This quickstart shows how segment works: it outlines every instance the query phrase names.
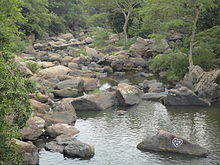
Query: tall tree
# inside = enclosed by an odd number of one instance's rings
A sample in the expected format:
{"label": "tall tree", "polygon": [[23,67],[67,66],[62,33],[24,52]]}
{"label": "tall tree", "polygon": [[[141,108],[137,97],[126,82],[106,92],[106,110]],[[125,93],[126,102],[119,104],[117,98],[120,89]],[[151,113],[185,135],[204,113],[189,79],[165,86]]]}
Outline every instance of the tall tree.
{"label": "tall tree", "polygon": [[128,30],[128,23],[133,12],[136,7],[140,4],[141,0],[87,0],[91,2],[89,3],[98,4],[105,4],[107,8],[108,7],[117,12],[118,12],[122,13],[124,17],[123,30],[124,38],[126,42],[128,38],[127,32]]}

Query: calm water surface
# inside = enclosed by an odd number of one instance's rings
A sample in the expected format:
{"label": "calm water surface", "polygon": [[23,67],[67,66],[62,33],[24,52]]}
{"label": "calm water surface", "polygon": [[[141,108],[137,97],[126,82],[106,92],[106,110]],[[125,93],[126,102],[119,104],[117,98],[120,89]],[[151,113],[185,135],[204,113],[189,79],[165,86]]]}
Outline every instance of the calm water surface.
{"label": "calm water surface", "polygon": [[[77,135],[77,139],[95,146],[95,156],[89,160],[69,159],[63,158],[63,155],[58,153],[53,153],[42,150],[40,153],[40,165],[90,165],[142,165],[146,164],[155,165],[220,165],[220,103],[209,108],[193,107],[173,107],[167,108],[159,103],[149,102],[142,102],[141,104],[128,108],[124,108],[116,107],[105,111],[97,112],[82,112],[77,114],[79,118],[77,121],[76,126],[81,132]],[[170,131],[194,143],[200,144],[202,146],[207,148],[211,151],[211,155],[205,158],[202,158],[165,153],[156,153],[142,152],[136,149],[137,144],[146,136],[152,136],[156,134],[159,129]],[[122,116],[118,115],[117,111],[122,109],[127,110],[127,112]]]}

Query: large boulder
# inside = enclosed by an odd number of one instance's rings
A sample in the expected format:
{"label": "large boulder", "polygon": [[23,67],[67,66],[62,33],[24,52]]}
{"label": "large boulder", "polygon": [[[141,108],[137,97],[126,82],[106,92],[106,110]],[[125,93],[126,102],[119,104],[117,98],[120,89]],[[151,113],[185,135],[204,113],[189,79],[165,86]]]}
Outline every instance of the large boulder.
{"label": "large boulder", "polygon": [[74,98],[65,98],[58,102],[54,103],[53,104],[53,111],[48,112],[44,117],[45,121],[46,119],[46,124],[47,126],[53,124],[60,123],[64,123],[72,125],[76,124],[75,123],[77,118],[75,109],[74,108],[71,103]]}
{"label": "large boulder", "polygon": [[64,66],[60,65],[59,65],[57,66],[56,66],[44,69],[39,72],[39,75],[45,78],[51,78],[62,75],[66,75],[72,70]]}
{"label": "large boulder", "polygon": [[48,105],[44,104],[43,104],[40,102],[33,99],[30,99],[30,102],[34,113],[35,112],[37,115],[38,113],[45,114],[49,109]]}
{"label": "large boulder", "polygon": [[119,85],[118,83],[117,93],[118,99],[119,97],[119,102],[121,105],[128,106],[134,105],[139,103],[141,99],[140,96],[140,90],[134,86],[129,85],[125,83],[120,83]]}
{"label": "large boulder", "polygon": [[83,80],[84,84],[84,91],[91,91],[99,88],[100,86],[99,80],[96,78],[84,78],[86,77],[82,78],[84,77],[80,78]]}
{"label": "large boulder", "polygon": [[165,91],[165,87],[164,87],[163,83],[159,82],[156,80],[144,80],[143,83],[143,88],[144,92],[154,93],[158,93],[163,92]]}
{"label": "large boulder", "polygon": [[170,47],[165,39],[144,39],[140,37],[138,37],[136,42],[130,47],[129,51],[132,57],[133,56],[139,56],[147,58],[151,57],[154,54],[162,53],[168,49]]}
{"label": "large boulder", "polygon": [[145,94],[141,96],[143,100],[159,101],[163,100],[166,96],[167,97],[168,92],[162,92],[158,93],[145,93]]}
{"label": "large boulder", "polygon": [[67,88],[77,89],[80,93],[81,92],[83,91],[84,83],[82,79],[78,78],[73,78],[71,79],[65,80],[58,83],[56,86],[59,90]]}
{"label": "large boulder", "polygon": [[63,98],[71,97],[75,97],[78,96],[78,92],[79,93],[77,89],[73,89],[73,88],[68,87],[60,90],[54,90],[54,92],[53,92],[55,96]]}
{"label": "large boulder", "polygon": [[23,155],[24,159],[24,165],[38,165],[39,163],[39,152],[38,154],[39,149],[34,145],[30,142],[25,142],[15,139],[13,139],[13,140],[18,147],[20,153]]}
{"label": "large boulder", "polygon": [[80,70],[72,68],[69,74],[70,76],[79,77],[87,77],[92,78],[96,77],[94,73],[92,71],[88,70]]}
{"label": "large boulder", "polygon": [[74,38],[74,36],[70,33],[65,33],[67,34],[63,34],[59,35],[59,39],[60,38],[64,40],[68,41]]}
{"label": "large boulder", "polygon": [[156,152],[171,152],[175,153],[191,155],[198,156],[205,156],[209,155],[209,151],[206,149],[196,144],[191,143],[188,141],[171,133],[161,130],[155,136],[148,138],[144,139],[144,141],[143,141],[137,145],[137,148],[143,151]]}
{"label": "large boulder", "polygon": [[64,157],[73,158],[90,158],[94,156],[95,152],[95,150],[93,146],[89,144],[84,143],[76,139],[73,139],[64,149],[63,154],[64,152]]}
{"label": "large boulder", "polygon": [[167,97],[166,96],[163,100],[164,105],[176,105],[197,106],[210,106],[210,102],[208,102],[208,101],[198,97],[198,96],[189,89],[185,87],[179,87],[181,88],[173,89],[169,90]]}
{"label": "large boulder", "polygon": [[117,104],[116,92],[104,92],[104,93],[89,95],[82,96],[77,98],[73,99],[72,104],[76,111],[100,111],[111,107]]}
{"label": "large boulder", "polygon": [[27,140],[31,140],[33,141],[38,139],[44,132],[45,120],[39,117],[34,117],[30,118],[27,122],[27,127],[22,128],[21,131],[22,139]]}
{"label": "large boulder", "polygon": [[46,128],[46,132],[50,137],[55,138],[58,136],[63,135],[67,135],[72,136],[78,134],[80,131],[76,128],[70,125],[61,123],[56,123],[58,124],[55,124]]}
{"label": "large boulder", "polygon": [[50,151],[63,153],[65,157],[76,158],[87,158],[91,157],[95,154],[95,150],[93,146],[82,142],[77,140],[76,138],[70,136],[62,135],[60,136],[59,136],[51,142],[47,143],[45,149]]}
{"label": "large boulder", "polygon": [[220,70],[215,70],[207,72],[203,71],[203,70],[201,67],[197,66],[193,66],[189,68],[189,73],[186,74],[184,78],[183,85],[186,85],[191,84],[192,87],[191,87],[199,97],[210,100],[211,101],[215,101],[215,100],[220,98],[219,93],[218,85],[220,84]]}
{"label": "large boulder", "polygon": [[86,52],[87,56],[88,56],[93,60],[91,61],[96,61],[100,60],[103,56],[103,54],[99,53],[96,49],[87,47],[85,47]]}

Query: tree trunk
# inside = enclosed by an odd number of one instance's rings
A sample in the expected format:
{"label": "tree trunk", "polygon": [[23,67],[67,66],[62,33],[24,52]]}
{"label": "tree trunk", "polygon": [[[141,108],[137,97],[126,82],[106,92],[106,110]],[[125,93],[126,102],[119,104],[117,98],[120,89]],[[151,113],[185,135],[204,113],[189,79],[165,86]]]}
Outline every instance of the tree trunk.
{"label": "tree trunk", "polygon": [[127,35],[128,23],[132,10],[130,7],[127,14],[126,13],[122,13],[124,14],[125,23],[124,21],[123,30],[125,43],[127,43],[128,37]]}
{"label": "tree trunk", "polygon": [[190,37],[191,38],[190,41],[189,57],[189,67],[192,67],[193,65],[193,49],[196,43],[197,42],[193,42],[195,41],[195,36],[197,27],[197,23],[198,21],[201,8],[201,6],[197,6],[199,7],[196,7],[195,13],[195,17],[193,22],[192,33]]}

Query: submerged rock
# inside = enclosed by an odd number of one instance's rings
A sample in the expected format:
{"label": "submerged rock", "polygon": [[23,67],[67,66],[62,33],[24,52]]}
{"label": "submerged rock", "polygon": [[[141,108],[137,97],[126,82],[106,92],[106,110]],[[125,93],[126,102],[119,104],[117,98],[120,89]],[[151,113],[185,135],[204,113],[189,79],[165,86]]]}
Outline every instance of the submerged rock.
{"label": "submerged rock", "polygon": [[164,152],[171,152],[175,153],[191,155],[198,156],[203,156],[201,157],[208,156],[210,151],[196,144],[191,143],[184,139],[168,132],[161,130],[155,136],[148,138],[147,138],[143,141],[137,145],[137,148],[143,151]]}
{"label": "submerged rock", "polygon": [[164,105],[182,105],[191,106],[189,105],[196,106],[210,106],[210,102],[207,101],[201,98],[200,98],[189,89],[185,87],[179,87],[181,88],[173,89],[169,90],[167,97],[166,96],[163,100]]}

